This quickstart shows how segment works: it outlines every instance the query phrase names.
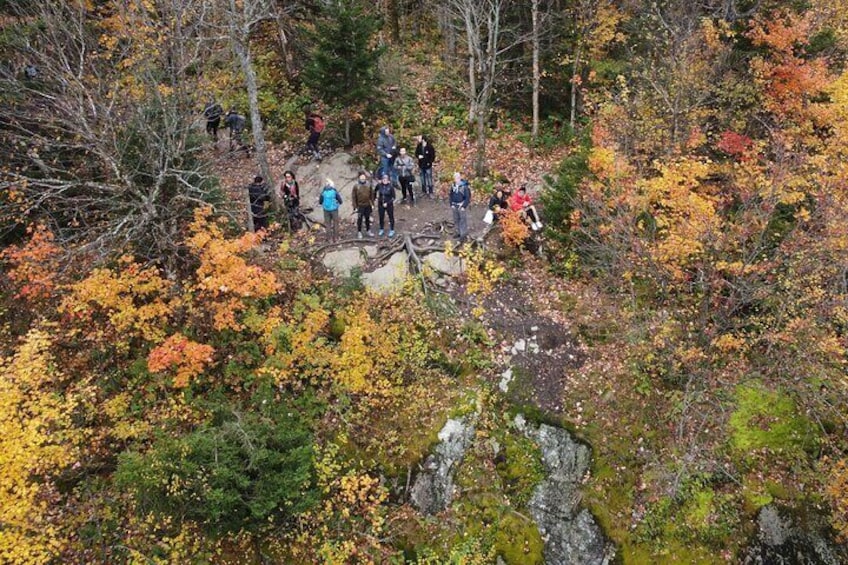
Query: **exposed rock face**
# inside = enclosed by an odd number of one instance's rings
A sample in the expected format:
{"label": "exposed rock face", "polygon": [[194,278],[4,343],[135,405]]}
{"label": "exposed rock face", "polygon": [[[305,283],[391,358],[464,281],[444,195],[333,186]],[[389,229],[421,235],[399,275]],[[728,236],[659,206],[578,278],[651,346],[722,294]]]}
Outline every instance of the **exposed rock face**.
{"label": "exposed rock face", "polygon": [[389,292],[400,287],[403,283],[409,271],[408,266],[408,256],[406,252],[400,252],[393,255],[384,266],[379,268],[372,272],[362,274],[362,281],[366,288],[379,292]]}
{"label": "exposed rock face", "polygon": [[423,260],[425,264],[430,266],[435,271],[451,276],[457,276],[463,274],[463,268],[461,259],[457,257],[448,257],[444,252],[434,252],[425,256]]}
{"label": "exposed rock face", "polygon": [[354,247],[326,253],[322,261],[325,266],[332,271],[335,276],[348,276],[354,268],[364,266],[367,256],[359,248]]}
{"label": "exposed rock face", "polygon": [[848,548],[834,544],[830,539],[825,524],[796,524],[790,515],[773,505],[762,507],[758,516],[758,532],[756,540],[744,553],[741,562],[745,565],[837,565],[848,562]]}
{"label": "exposed rock face", "polygon": [[588,447],[574,441],[566,430],[543,424],[537,429],[527,425],[522,417],[518,415],[515,425],[539,445],[546,474],[546,478],[535,490],[528,505],[531,515],[539,528],[545,547],[544,552],[545,562],[549,565],[606,565],[612,561],[615,551],[588,510],[579,508],[579,487],[589,468],[590,452]]}
{"label": "exposed rock face", "polygon": [[424,464],[424,469],[417,477],[411,490],[410,497],[412,503],[420,512],[428,514],[435,514],[445,509],[451,502],[454,492],[453,476],[462,460],[474,436],[475,429],[473,422],[469,419],[449,419],[438,435],[439,443],[432,455],[428,456]]}

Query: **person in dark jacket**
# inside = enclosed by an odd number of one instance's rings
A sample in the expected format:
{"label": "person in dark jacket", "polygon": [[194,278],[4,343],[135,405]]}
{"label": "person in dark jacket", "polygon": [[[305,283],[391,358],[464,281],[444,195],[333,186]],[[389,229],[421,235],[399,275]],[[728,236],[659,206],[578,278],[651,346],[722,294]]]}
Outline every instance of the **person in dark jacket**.
{"label": "person in dark jacket", "polygon": [[395,189],[388,174],[383,174],[380,182],[377,186],[377,200],[379,224],[380,228],[378,234],[381,237],[384,233],[384,222],[386,213],[389,219],[389,231],[388,236],[392,238],[395,234],[394,228],[395,224],[394,211]]}
{"label": "person in dark jacket", "polygon": [[421,189],[422,193],[428,195],[429,198],[433,198],[433,191],[434,187],[433,178],[433,164],[436,158],[436,153],[434,147],[426,136],[422,135],[418,139],[418,144],[415,151],[421,176]]}
{"label": "person in dark jacket", "polygon": [[265,205],[270,199],[264,179],[260,176],[256,176],[253,182],[248,187],[248,192],[251,214],[253,218],[253,223],[254,231],[258,231],[262,229],[267,229],[268,225],[267,212],[266,214]]}
{"label": "person in dark jacket", "polygon": [[242,135],[246,126],[246,118],[234,110],[230,110],[226,115],[224,121],[224,126],[230,130],[230,151],[233,151],[234,149],[243,150],[249,154],[249,150],[242,140]]}
{"label": "person in dark jacket", "polygon": [[494,217],[494,221],[497,221],[499,214],[507,210],[509,206],[507,195],[502,188],[497,188],[493,193],[489,200],[488,206],[488,210],[492,211]]}
{"label": "person in dark jacket", "polygon": [[299,207],[300,201],[299,186],[293,171],[288,170],[284,172],[284,176],[279,186],[277,195],[280,200],[285,203],[287,210],[296,211]]}
{"label": "person in dark jacket", "polygon": [[454,223],[456,230],[456,236],[460,242],[464,242],[468,236],[467,211],[471,201],[471,189],[468,181],[462,178],[460,172],[454,172],[454,182],[451,184],[449,192],[449,203],[452,210]]}
{"label": "person in dark jacket", "polygon": [[371,218],[372,208],[375,196],[374,189],[368,181],[368,176],[365,171],[361,171],[358,176],[358,181],[354,186],[352,192],[352,202],[357,214],[357,228],[358,232],[357,237],[360,239],[364,238],[362,228],[364,222],[368,237],[375,236],[371,230]]}
{"label": "person in dark jacket", "polygon": [[218,131],[223,113],[223,107],[210,98],[210,99],[204,109],[203,113],[206,120],[206,131],[216,144],[218,140]]}
{"label": "person in dark jacket", "polygon": [[380,160],[380,168],[383,174],[389,174],[393,182],[397,181],[393,166],[397,151],[397,147],[395,138],[392,134],[389,126],[385,126],[380,130],[376,146],[378,156]]}

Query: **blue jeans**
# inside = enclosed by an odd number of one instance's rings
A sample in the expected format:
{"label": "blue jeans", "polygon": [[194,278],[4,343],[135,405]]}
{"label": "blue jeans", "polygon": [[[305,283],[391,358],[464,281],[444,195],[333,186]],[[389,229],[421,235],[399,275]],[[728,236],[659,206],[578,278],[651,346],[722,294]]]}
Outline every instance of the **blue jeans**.
{"label": "blue jeans", "polygon": [[427,194],[433,194],[434,187],[433,182],[433,171],[431,167],[427,169],[421,169],[421,187],[422,193]]}
{"label": "blue jeans", "polygon": [[398,185],[398,174],[394,166],[394,159],[386,157],[385,155],[380,155],[380,166],[382,173],[380,174],[388,174],[393,185]]}
{"label": "blue jeans", "polygon": [[457,231],[457,237],[463,241],[468,236],[467,216],[467,209],[460,206],[452,206],[453,216],[455,227]]}

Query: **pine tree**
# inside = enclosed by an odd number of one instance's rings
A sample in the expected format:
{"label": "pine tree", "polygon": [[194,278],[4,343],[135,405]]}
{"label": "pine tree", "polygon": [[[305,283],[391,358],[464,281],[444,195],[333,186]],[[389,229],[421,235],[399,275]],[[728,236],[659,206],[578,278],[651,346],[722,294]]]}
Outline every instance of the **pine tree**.
{"label": "pine tree", "polygon": [[350,144],[350,126],[351,108],[361,104],[379,85],[378,62],[384,48],[375,45],[372,39],[381,25],[380,19],[366,12],[359,0],[340,0],[326,6],[316,26],[314,47],[311,54],[311,59],[304,71],[304,81],[327,102],[344,108],[345,132],[345,143]]}

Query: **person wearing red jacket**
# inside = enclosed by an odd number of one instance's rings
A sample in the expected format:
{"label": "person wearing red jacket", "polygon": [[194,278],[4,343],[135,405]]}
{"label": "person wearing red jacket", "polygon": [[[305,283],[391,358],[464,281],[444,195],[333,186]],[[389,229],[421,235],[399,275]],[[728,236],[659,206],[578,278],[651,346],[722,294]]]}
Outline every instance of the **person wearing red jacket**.
{"label": "person wearing red jacket", "polygon": [[527,194],[526,187],[522,185],[517,192],[512,195],[508,200],[510,209],[520,214],[522,218],[529,222],[531,227],[535,232],[542,228],[538,213],[532,203],[531,197]]}

